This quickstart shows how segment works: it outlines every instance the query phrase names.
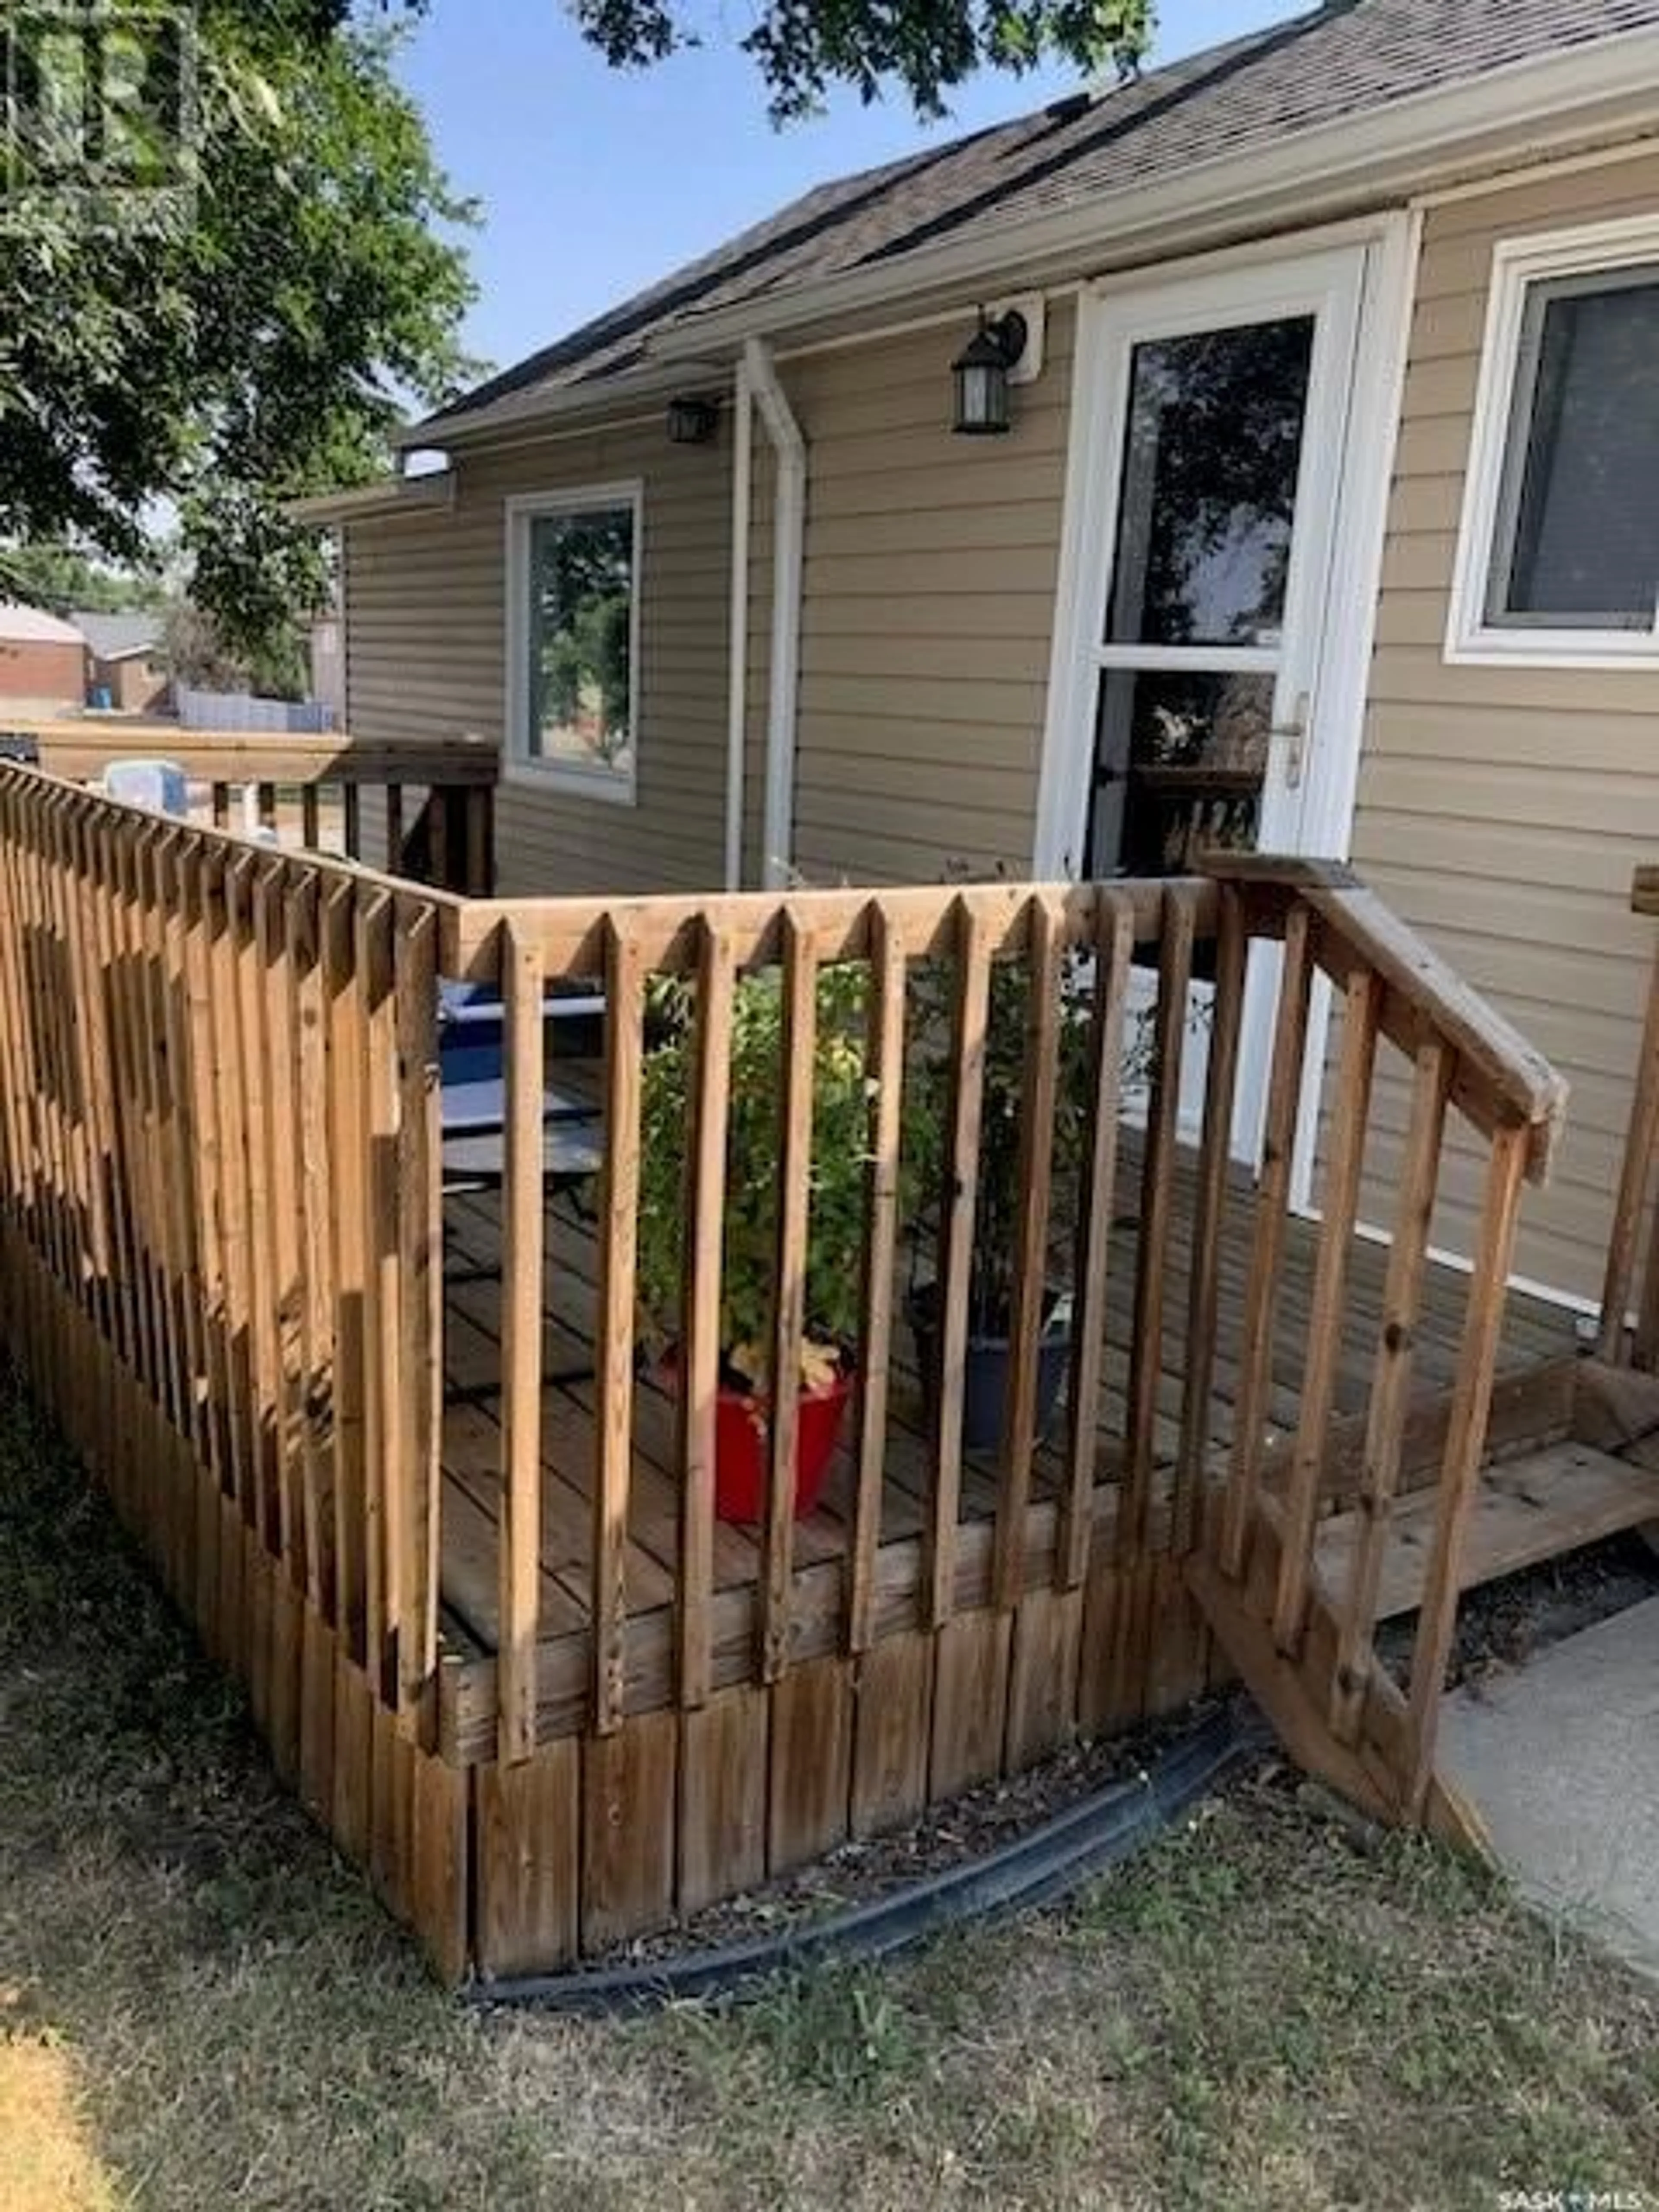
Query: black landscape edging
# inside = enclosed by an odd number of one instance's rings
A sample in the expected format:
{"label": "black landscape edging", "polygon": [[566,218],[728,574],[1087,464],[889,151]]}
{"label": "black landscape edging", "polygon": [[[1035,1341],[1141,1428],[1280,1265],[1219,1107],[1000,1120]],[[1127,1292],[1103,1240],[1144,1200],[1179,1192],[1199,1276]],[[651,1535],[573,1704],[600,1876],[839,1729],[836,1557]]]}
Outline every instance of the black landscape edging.
{"label": "black landscape edging", "polygon": [[944,1930],[999,1911],[1050,1903],[1098,1869],[1121,1860],[1166,1829],[1259,1744],[1258,1736],[1224,1710],[1199,1725],[1133,1780],[1113,1782],[1031,1832],[979,1857],[827,1918],[763,1938],[613,1966],[475,1982],[463,1994],[483,2007],[532,2005],[559,2012],[611,2012],[727,1994],[745,1984],[813,1965],[882,1958]]}

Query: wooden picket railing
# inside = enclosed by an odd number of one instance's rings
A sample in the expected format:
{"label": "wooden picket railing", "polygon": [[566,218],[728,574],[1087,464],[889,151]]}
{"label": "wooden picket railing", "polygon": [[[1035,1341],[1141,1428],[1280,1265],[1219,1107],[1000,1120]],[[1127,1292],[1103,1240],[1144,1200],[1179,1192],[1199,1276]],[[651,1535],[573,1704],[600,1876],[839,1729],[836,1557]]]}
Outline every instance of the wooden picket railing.
{"label": "wooden picket railing", "polygon": [[[502,986],[513,1014],[514,1127],[504,1207],[507,1504],[501,1534],[499,1755],[511,1760],[535,1748],[538,1620],[534,1552],[541,1522],[540,996],[550,983],[584,981],[606,996],[606,1177],[599,1212],[599,1415],[592,1480],[591,1726],[606,1735],[628,1710],[630,1642],[624,1557],[630,1509],[639,1100],[648,978],[664,973],[691,979],[697,1094],[688,1146],[687,1255],[678,1464],[681,1513],[673,1695],[691,1711],[710,1696],[712,1480],[723,1182],[731,1003],[741,975],[775,969],[786,1012],[778,1079],[783,1139],[772,1372],[797,1371],[811,1182],[811,1073],[817,975],[834,963],[863,969],[872,1097],[863,1255],[854,1481],[837,1647],[856,1656],[884,1626],[939,1639],[973,1613],[1006,1619],[1042,1583],[1073,1592],[1103,1555],[1131,1577],[1150,1557],[1183,1561],[1234,1662],[1298,1740],[1378,1810],[1414,1820],[1427,1808],[1436,1710],[1458,1601],[1460,1549],[1481,1460],[1520,1191],[1547,1169],[1564,1097],[1554,1072],[1343,871],[1246,861],[1220,879],[1054,889],[1018,885],[466,906],[459,946],[466,972]],[[912,1579],[900,1589],[880,1535],[894,1317],[899,1158],[916,1042],[906,985],[928,965],[947,973],[951,1060],[938,1249],[941,1385],[925,1473],[926,1519]],[[1374,1655],[1378,1582],[1396,1486],[1424,1481],[1420,1421],[1406,1464],[1413,1342],[1448,1123],[1455,1118],[1486,1151],[1486,1191],[1456,1380],[1436,1432],[1440,1507],[1408,1693],[1389,1686]],[[1025,1216],[1013,1261],[1009,1405],[989,1546],[963,1521],[961,1419],[991,976],[1000,962],[1021,967],[1029,1010],[1020,1089]],[[1346,1295],[1380,1056],[1390,1052],[1408,1073],[1412,1103],[1386,1294],[1375,1334],[1370,1412],[1358,1429],[1334,1417],[1336,1365],[1354,1326]],[[1316,975],[1335,987],[1342,1028],[1318,1190],[1323,1218],[1306,1315],[1280,1313],[1279,1294]],[[1146,1036],[1127,1374],[1115,1434],[1098,1427],[1122,1114],[1127,1008],[1138,993]],[[793,1558],[793,1407],[773,1420],[750,1679],[775,1682],[809,1644]],[[1057,1235],[1075,1311],[1068,1438],[1034,1523],[1034,1393]],[[1050,1221],[1060,993],[1087,994],[1092,1111],[1071,1218]],[[1278,992],[1261,1177],[1243,1194],[1231,1155],[1246,994]],[[1202,1048],[1206,1060],[1183,1310],[1171,1311],[1170,1250],[1178,1164],[1195,1134],[1180,1127],[1182,1056]],[[1313,1554],[1322,1516],[1357,1498],[1364,1528],[1341,1590],[1322,1588]],[[1249,1291],[1224,1328],[1220,1289],[1224,1208],[1254,1208]],[[1225,1475],[1213,1449],[1215,1375],[1224,1365],[1237,1395]],[[1160,1380],[1173,1366],[1182,1377],[1176,1442],[1159,1452]],[[1297,1376],[1293,1429],[1270,1443],[1276,1378]],[[1213,980],[1201,1048],[1190,1015],[1196,973]],[[1112,1631],[1150,1646],[1155,1621]]]}
{"label": "wooden picket railing", "polygon": [[[1251,1318],[1217,1542],[1193,1559],[1188,1576],[1221,1642],[1297,1756],[1377,1815],[1474,1838],[1473,1824],[1434,1771],[1437,1724],[1462,1587],[1462,1553],[1482,1462],[1522,1184],[1546,1175],[1565,1111],[1565,1087],[1547,1063],[1344,869],[1304,864],[1242,862],[1233,869],[1228,899],[1242,905],[1244,930],[1279,938],[1282,949],[1261,1170],[1255,1198]],[[1340,1010],[1340,1048],[1331,1083],[1316,1197],[1322,1215],[1293,1436],[1270,1446],[1262,1418],[1270,1380],[1285,1220],[1315,976],[1328,978]],[[1373,1347],[1368,1411],[1360,1419],[1333,1420],[1332,1394],[1380,1064],[1389,1053],[1410,1079],[1402,1155],[1376,1180],[1394,1191],[1389,1261]],[[1450,1121],[1480,1145],[1486,1164],[1455,1380],[1425,1439],[1413,1420],[1413,1356]],[[1375,1647],[1380,1580],[1398,1491],[1430,1483],[1438,1488],[1407,1680],[1402,1690],[1379,1663]],[[1315,1564],[1319,1521],[1333,1503],[1355,1504],[1352,1540],[1339,1573]]]}
{"label": "wooden picket railing", "polygon": [[137,757],[162,757],[183,769],[191,787],[197,819],[310,852],[330,852],[445,889],[477,896],[493,890],[494,794],[498,775],[499,750],[483,739],[372,744],[343,733],[273,735],[190,730],[166,722],[126,720],[8,720],[0,714],[0,728],[33,740],[41,768],[67,781],[94,784],[112,763]]}
{"label": "wooden picket railing", "polygon": [[[178,1443],[167,1478],[152,1463],[125,1502],[189,1587],[178,1592],[228,1656],[245,1568],[220,1537],[222,1505],[396,1711],[416,1706],[433,1679],[439,1596],[439,1194],[434,1030],[443,902],[404,883],[119,807],[67,784],[0,768],[0,1115],[5,1229],[36,1268],[9,1267],[9,1316],[22,1331],[55,1343],[60,1411],[100,1424],[100,1462],[123,1464],[117,1369]],[[90,1339],[109,1357],[100,1392],[86,1354]],[[199,1500],[185,1462],[207,1476]]]}
{"label": "wooden picket railing", "polygon": [[[640,1102],[649,980],[668,975],[692,981],[696,1098],[689,1134],[677,1471],[680,1501],[674,1694],[685,1709],[702,1707],[713,1687],[714,1437],[722,1226],[728,1163],[726,1129],[733,998],[741,977],[775,970],[785,1009],[777,1078],[782,1133],[771,1372],[799,1373],[812,1162],[813,1061],[818,976],[833,964],[863,969],[872,1102],[857,1341],[859,1389],[841,1650],[855,1656],[875,1641],[898,1243],[898,1176],[907,1083],[907,978],[921,965],[943,963],[953,978],[947,1188],[937,1259],[942,1299],[941,1382],[920,1577],[920,1621],[934,1633],[956,1616],[965,1536],[960,1516],[962,1382],[991,963],[1018,958],[1036,975],[1024,1085],[1028,1215],[1020,1252],[1006,1485],[994,1523],[995,1584],[1007,1603],[1025,1589],[1038,1329],[1049,1234],[1045,1193],[1053,1133],[1060,957],[1073,947],[1094,952],[1093,1056],[1097,1097],[1116,1102],[1130,962],[1171,923],[1164,961],[1166,1005],[1183,999],[1193,945],[1216,908],[1211,884],[1042,890],[1012,887],[503,903],[469,902],[460,915],[459,972],[501,989],[508,1012],[508,1115],[502,1250],[505,1507],[501,1518],[498,1688],[501,1756],[525,1758],[537,1743],[538,1549],[542,1522],[542,1001],[550,985],[587,985],[605,998],[605,1174],[599,1202],[598,1419],[589,1584],[592,1727],[602,1735],[620,1726],[628,1701],[629,1596],[624,1564],[631,1507]],[[1079,1342],[1086,1346],[1054,1569],[1061,1587],[1076,1589],[1087,1562],[1097,1462],[1095,1430],[1117,1117],[1098,1114],[1080,1253]],[[751,1677],[775,1683],[799,1653],[802,1596],[793,1566],[797,1402],[784,1391],[771,1420]],[[1144,1391],[1133,1462],[1134,1510],[1145,1516],[1152,1472],[1149,1395]],[[1172,1122],[1160,1108],[1151,1185],[1161,1201],[1168,1194]],[[1157,1255],[1147,1261],[1146,1298],[1156,1300]],[[1173,1057],[1157,1096],[1172,1097]]]}
{"label": "wooden picket railing", "polygon": [[[0,1313],[28,1369],[218,1654],[241,1674],[283,1768],[451,1971],[568,1956],[1032,1757],[1076,1725],[1099,1730],[1194,1693],[1209,1676],[1208,1626],[1302,1760],[1383,1817],[1459,1828],[1433,1750],[1522,1183],[1547,1168],[1563,1098],[1554,1073],[1351,878],[1304,865],[1241,861],[1217,878],[1065,887],[1009,884],[524,902],[453,896],[319,854],[137,812],[31,769],[0,763]],[[869,1119],[857,1249],[856,1390],[838,1550],[811,1554],[793,1515],[799,1409],[786,1389],[768,1426],[764,1508],[745,1578],[714,1510],[720,1297],[737,995],[759,973],[779,992],[777,1222],[769,1346],[773,1375],[799,1372],[815,1188],[814,1071],[822,976],[852,967],[860,975]],[[445,1280],[435,1018],[441,975],[498,986],[506,1035],[498,1443],[493,1522],[444,1481]],[[645,1395],[637,1314],[641,1117],[659,975],[684,981],[690,1068],[667,1606],[635,1580]],[[549,1425],[548,1301],[570,1254],[550,1240],[544,1172],[545,993],[570,983],[604,998],[591,1418]],[[1023,1208],[1011,1237],[1009,1371],[1000,1449],[970,1462],[961,1432],[975,1251],[984,1218],[994,995],[1012,971],[1021,989],[1015,1091]],[[1435,1203],[1451,1124],[1483,1156],[1485,1193],[1453,1387],[1426,1397],[1412,1376]],[[1396,1686],[1375,1653],[1379,1574],[1395,1496],[1433,1484],[1438,1502],[1410,1678]],[[1341,1009],[1316,1186],[1322,1217],[1309,1279],[1286,1291],[1294,1141],[1320,975]],[[915,1429],[900,1301],[919,1259],[937,1290],[938,1391],[927,1432]],[[1276,1011],[1259,1174],[1234,1158],[1249,1004]],[[494,1547],[490,1633],[449,1640],[446,1575],[459,1539]],[[1355,1308],[1347,1286],[1362,1209],[1382,1186],[1396,1208],[1381,1312]],[[1035,1414],[1045,1318],[1067,1296],[1073,1340],[1063,1433],[1039,1443]],[[1367,1166],[1388,1057],[1409,1085],[1403,1158]],[[1358,1505],[1352,1553],[1334,1577],[1318,1549],[1325,1515]],[[942,1054],[948,1079],[917,1164],[916,1085]],[[1371,1370],[1367,1412],[1336,1413],[1338,1370],[1359,1351]],[[587,1516],[553,1576],[544,1555],[550,1504]],[[579,1864],[583,1904],[550,1934],[549,1885]],[[1081,1026],[1082,1141],[1060,1142]],[[900,1462],[909,1519],[891,1515]]]}

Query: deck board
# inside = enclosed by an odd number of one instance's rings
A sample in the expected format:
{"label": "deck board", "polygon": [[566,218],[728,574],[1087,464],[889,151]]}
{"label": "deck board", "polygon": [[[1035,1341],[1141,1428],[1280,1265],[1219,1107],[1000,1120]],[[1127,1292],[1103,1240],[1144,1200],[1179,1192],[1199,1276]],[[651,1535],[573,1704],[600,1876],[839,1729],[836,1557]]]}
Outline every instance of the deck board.
{"label": "deck board", "polygon": [[[1650,1520],[1659,1520],[1659,1474],[1567,1439],[1486,1470],[1478,1488],[1465,1541],[1462,1582],[1469,1589],[1554,1559]],[[1434,1532],[1436,1495],[1429,1491],[1399,1502],[1393,1514],[1376,1614],[1382,1620],[1413,1611],[1419,1606]],[[1358,1516],[1346,1512],[1329,1519],[1320,1531],[1316,1555],[1319,1571],[1331,1590],[1342,1590]]]}
{"label": "deck board", "polygon": [[[499,1198],[478,1193],[450,1200],[446,1210],[446,1383],[443,1596],[448,1617],[477,1650],[494,1650],[498,1630],[494,1541],[501,1487]],[[544,1391],[541,1636],[547,1642],[584,1632],[588,1623],[598,1404],[591,1366],[597,1318],[597,1253],[591,1227],[568,1197],[548,1209],[544,1358],[550,1381]],[[673,1605],[679,1546],[675,1406],[660,1381],[644,1372],[636,1380],[625,1589],[630,1614],[650,1613]],[[1120,1464],[1125,1431],[1140,1168],[1140,1144],[1125,1132],[1111,1243],[1106,1351],[1097,1425],[1103,1480]],[[896,1329],[880,1536],[883,1547],[912,1544],[922,1530],[929,1480],[925,1420],[906,1328]],[[1166,1473],[1178,1441],[1196,1172],[1195,1154],[1183,1146],[1176,1158],[1154,1437],[1160,1468]],[[1212,1461],[1230,1449],[1238,1370],[1236,1352],[1249,1292],[1252,1191],[1241,1170],[1233,1176],[1222,1219],[1218,1344],[1206,1440]],[[1293,1428],[1318,1234],[1317,1224],[1293,1218],[1288,1225],[1268,1415],[1277,1431]],[[1361,1413],[1366,1404],[1388,1252],[1381,1243],[1359,1237],[1353,1248],[1334,1408],[1339,1416]],[[1419,1394],[1447,1388],[1454,1375],[1468,1278],[1441,1264],[1427,1278],[1413,1381]],[[853,1459],[844,1442],[819,1510],[795,1527],[793,1552],[797,1574],[843,1560],[851,1544]],[[1576,1349],[1571,1315],[1518,1292],[1510,1298],[1499,1372],[1510,1374]],[[721,1594],[754,1589],[762,1568],[758,1532],[718,1522],[714,1540],[714,1588]],[[1057,1433],[1036,1454],[1031,1504],[1052,1545],[1052,1513],[1064,1476]],[[961,1521],[986,1523],[995,1511],[995,1471],[970,1455],[963,1463]]]}

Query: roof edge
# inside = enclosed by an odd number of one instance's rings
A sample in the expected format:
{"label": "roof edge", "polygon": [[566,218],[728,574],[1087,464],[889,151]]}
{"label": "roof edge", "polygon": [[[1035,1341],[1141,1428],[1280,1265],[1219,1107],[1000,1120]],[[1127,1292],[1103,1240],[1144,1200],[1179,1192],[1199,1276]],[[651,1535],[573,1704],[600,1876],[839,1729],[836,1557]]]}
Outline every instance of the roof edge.
{"label": "roof edge", "polygon": [[[304,524],[318,526],[446,507],[453,502],[454,473],[447,468],[413,476],[387,477],[362,486],[298,498],[284,503],[283,511],[290,520]],[[410,443],[430,444],[430,441],[410,440]]]}
{"label": "roof edge", "polygon": [[690,377],[701,368],[704,384],[718,380],[724,389],[733,375],[735,358],[719,362],[700,359],[700,349],[691,348],[666,365],[653,363],[563,386],[538,396],[533,390],[518,392],[441,421],[431,418],[394,433],[393,444],[399,450],[444,450],[485,434],[524,429],[527,434],[567,416],[610,416],[619,404],[641,408],[684,394]]}

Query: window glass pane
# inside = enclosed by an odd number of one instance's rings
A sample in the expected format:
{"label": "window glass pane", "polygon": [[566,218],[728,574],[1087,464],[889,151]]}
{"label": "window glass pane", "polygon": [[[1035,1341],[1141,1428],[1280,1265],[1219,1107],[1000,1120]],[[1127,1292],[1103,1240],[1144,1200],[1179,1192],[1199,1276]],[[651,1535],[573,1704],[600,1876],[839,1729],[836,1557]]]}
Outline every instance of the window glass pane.
{"label": "window glass pane", "polygon": [[1650,629],[1659,592],[1659,270],[1648,267],[1534,285],[1529,289],[1486,611],[1494,624]]}
{"label": "window glass pane", "polygon": [[1258,673],[1138,672],[1110,671],[1101,678],[1088,874],[1152,876],[1185,872],[1203,848],[1251,850],[1256,843],[1273,714],[1273,678]]}
{"label": "window glass pane", "polygon": [[531,757],[627,776],[632,773],[631,626],[634,587],[635,527],[631,505],[538,515],[530,526],[530,725],[527,739]]}
{"label": "window glass pane", "polygon": [[1282,622],[1315,325],[1310,315],[1245,327],[1194,334],[1138,344],[1132,359],[1130,408],[1106,639],[1111,643],[1276,645]]}

